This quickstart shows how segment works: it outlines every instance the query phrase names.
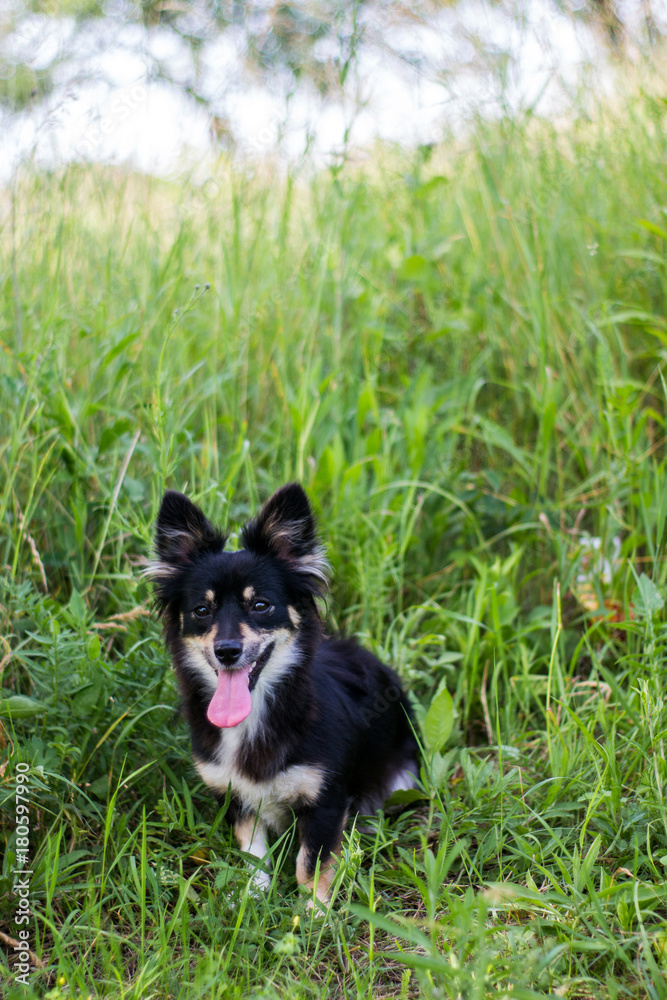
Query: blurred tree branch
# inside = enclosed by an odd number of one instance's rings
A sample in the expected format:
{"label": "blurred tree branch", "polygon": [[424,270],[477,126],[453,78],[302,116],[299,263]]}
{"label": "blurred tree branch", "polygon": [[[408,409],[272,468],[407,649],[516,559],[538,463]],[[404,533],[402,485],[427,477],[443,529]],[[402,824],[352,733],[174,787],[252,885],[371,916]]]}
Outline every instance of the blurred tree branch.
{"label": "blurred tree branch", "polygon": [[[117,37],[121,27],[142,29],[149,38],[162,31],[186,45],[190,62],[189,71],[174,73],[168,58],[155,55],[148,47],[143,52],[149,79],[158,79],[184,89],[194,100],[210,109],[213,121],[224,122],[224,112],[205,72],[202,56],[209,43],[226,36],[232,39],[248,78],[275,88],[276,80],[288,87],[307,81],[322,96],[337,96],[346,87],[362,46],[390,54],[418,69],[429,60],[415,48],[401,48],[395,41],[401,29],[420,27],[438,32],[438,15],[457,0],[416,0],[412,2],[372,0],[263,0],[139,0],[133,4],[116,0],[14,0],[0,14],[0,108],[14,114],[45,98],[64,77],[67,65],[74,67],[81,53],[81,39],[85,36],[102,52],[113,32],[105,29],[113,24]],[[618,0],[553,0],[560,11],[598,27],[615,53],[623,54],[626,32],[627,5]],[[643,30],[648,44],[654,43],[660,35],[649,0],[641,0]],[[91,78],[100,78],[101,69],[91,69]],[[228,68],[220,62],[220,81]]]}

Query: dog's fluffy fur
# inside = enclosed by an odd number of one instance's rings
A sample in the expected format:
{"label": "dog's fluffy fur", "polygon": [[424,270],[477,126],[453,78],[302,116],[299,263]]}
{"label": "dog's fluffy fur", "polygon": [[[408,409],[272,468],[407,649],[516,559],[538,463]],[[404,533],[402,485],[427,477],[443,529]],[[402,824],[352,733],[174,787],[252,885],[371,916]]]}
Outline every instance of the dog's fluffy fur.
{"label": "dog's fluffy fur", "polygon": [[156,524],[156,558],[149,569],[181,692],[184,712],[190,727],[194,760],[198,773],[222,803],[231,789],[229,812],[241,848],[261,859],[266,852],[266,830],[282,831],[296,815],[300,839],[296,878],[311,889],[319,860],[318,898],[325,899],[333,876],[332,864],[348,815],[376,810],[394,790],[412,786],[417,770],[417,750],[408,703],[397,675],[351,639],[325,637],[315,599],[326,589],[328,567],[306,495],[295,482],[282,488],[268,500],[257,517],[242,528],[242,549],[225,552],[225,538],[185,495],[171,491],[165,494]]}

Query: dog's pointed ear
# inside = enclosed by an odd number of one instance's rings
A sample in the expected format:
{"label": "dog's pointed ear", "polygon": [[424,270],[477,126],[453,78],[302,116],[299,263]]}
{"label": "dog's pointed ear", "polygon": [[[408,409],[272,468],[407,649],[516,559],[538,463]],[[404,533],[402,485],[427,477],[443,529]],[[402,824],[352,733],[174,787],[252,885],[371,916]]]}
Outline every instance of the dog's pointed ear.
{"label": "dog's pointed ear", "polygon": [[148,574],[157,579],[172,576],[200,554],[220,551],[224,548],[225,538],[207,519],[199,507],[193,503],[183,494],[176,491],[167,491],[163,498],[156,522],[155,545],[157,559],[149,565]]}
{"label": "dog's pointed ear", "polygon": [[324,549],[319,540],[311,508],[303,488],[297,483],[290,483],[277,491],[264,505],[257,517],[243,528],[242,539],[245,548],[258,554],[272,554],[286,561],[291,568],[308,580],[309,588],[316,595],[327,588],[329,568]]}

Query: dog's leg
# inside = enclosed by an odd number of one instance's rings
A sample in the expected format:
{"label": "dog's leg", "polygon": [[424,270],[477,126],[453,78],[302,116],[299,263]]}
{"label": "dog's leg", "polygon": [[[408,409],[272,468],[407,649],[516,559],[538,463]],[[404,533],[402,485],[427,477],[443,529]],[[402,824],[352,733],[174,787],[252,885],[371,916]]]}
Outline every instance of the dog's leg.
{"label": "dog's leg", "polygon": [[[234,825],[234,833],[241,849],[261,861],[266,855],[268,850],[265,838],[265,827],[254,813],[236,821]],[[270,887],[271,880],[270,875],[256,866],[253,876],[253,881],[257,887],[266,890]]]}
{"label": "dog's leg", "polygon": [[[327,901],[335,871],[335,856],[339,852],[347,816],[347,809],[325,807],[310,811],[301,817],[298,823],[301,843],[297,859],[296,870],[297,880],[300,885],[305,885],[311,894],[314,887],[316,898],[322,902]],[[318,884],[314,884],[319,860]]]}

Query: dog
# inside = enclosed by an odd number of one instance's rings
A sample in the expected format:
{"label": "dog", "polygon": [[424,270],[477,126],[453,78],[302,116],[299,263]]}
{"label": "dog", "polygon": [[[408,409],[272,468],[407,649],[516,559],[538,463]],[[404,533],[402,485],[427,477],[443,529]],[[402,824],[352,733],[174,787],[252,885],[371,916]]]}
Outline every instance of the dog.
{"label": "dog", "polygon": [[[283,832],[296,816],[300,845],[296,867],[297,881],[324,903],[328,898],[346,821],[357,812],[374,813],[394,790],[413,787],[418,771],[417,742],[409,703],[398,676],[352,638],[326,637],[316,601],[327,589],[328,566],[306,493],[297,482],[281,487],[240,531],[241,547],[235,551],[225,550],[226,538],[183,493],[166,491],[156,520],[155,557],[147,572],[152,577],[157,608],[180,687],[183,711],[189,725],[195,768],[221,804],[228,801],[228,814],[241,849],[260,860],[267,854],[267,831]],[[266,889],[270,875],[258,868],[255,880]]]}

